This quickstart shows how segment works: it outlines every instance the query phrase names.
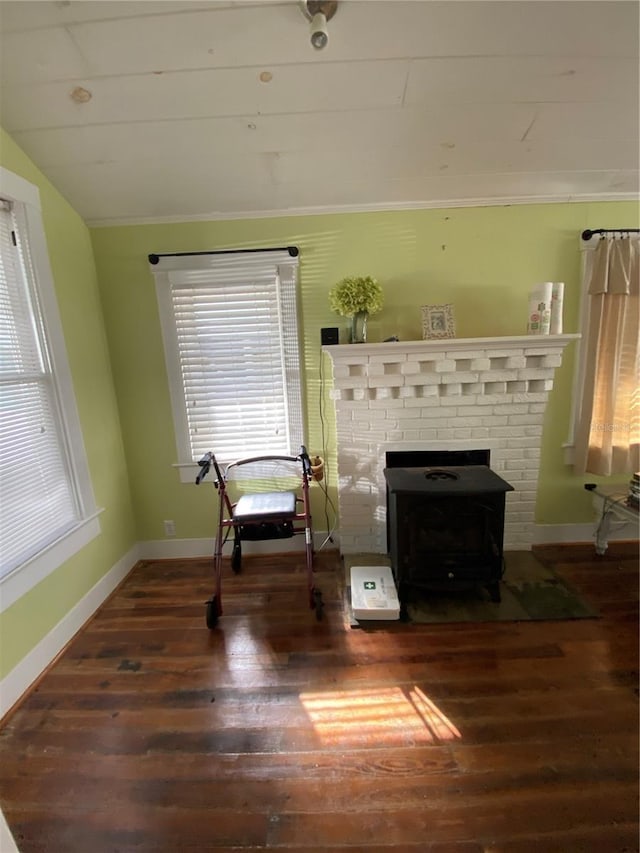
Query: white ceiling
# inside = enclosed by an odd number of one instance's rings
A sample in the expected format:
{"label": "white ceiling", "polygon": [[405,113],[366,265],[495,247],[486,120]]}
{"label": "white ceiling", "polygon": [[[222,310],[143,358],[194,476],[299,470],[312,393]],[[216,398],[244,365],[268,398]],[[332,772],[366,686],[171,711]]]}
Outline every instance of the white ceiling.
{"label": "white ceiling", "polygon": [[[639,162],[639,4],[635,2],[480,0],[341,0],[329,27],[329,45],[319,52],[309,44],[309,25],[299,2],[169,2],[114,0],[43,2],[1,0],[0,5],[0,123],[89,223],[242,216],[260,214],[526,201],[637,198]],[[88,103],[75,103],[69,95],[76,86],[92,93]]]}

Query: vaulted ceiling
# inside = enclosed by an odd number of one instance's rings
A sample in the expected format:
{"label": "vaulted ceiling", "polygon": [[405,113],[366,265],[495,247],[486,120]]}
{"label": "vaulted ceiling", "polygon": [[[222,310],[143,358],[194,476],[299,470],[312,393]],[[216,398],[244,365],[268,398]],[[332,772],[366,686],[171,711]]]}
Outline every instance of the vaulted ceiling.
{"label": "vaulted ceiling", "polygon": [[322,51],[312,48],[302,2],[130,2],[126,0],[81,2],[0,2],[0,123],[89,223],[240,216],[259,214],[528,201],[637,198],[639,161],[638,77],[639,9],[638,2],[560,2],[505,0],[341,0],[328,26],[329,43]]}

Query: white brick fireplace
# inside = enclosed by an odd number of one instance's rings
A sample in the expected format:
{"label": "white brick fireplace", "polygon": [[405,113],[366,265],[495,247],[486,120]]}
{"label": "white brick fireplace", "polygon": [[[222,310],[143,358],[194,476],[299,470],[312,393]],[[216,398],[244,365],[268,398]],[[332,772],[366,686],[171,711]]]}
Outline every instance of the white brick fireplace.
{"label": "white brick fireplace", "polygon": [[554,335],[438,340],[327,346],[322,349],[332,359],[336,418],[341,553],[386,553],[386,486],[383,473],[386,452],[405,450],[490,450],[490,466],[515,488],[507,496],[504,549],[531,549],[544,413],[556,370],[561,363],[564,347],[580,335]]}

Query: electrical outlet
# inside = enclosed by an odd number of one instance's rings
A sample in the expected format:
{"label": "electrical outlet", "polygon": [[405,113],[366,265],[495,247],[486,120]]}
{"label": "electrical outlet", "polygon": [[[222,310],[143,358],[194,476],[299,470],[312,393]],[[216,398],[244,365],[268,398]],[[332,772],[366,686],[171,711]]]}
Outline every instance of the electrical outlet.
{"label": "electrical outlet", "polygon": [[164,520],[164,529],[166,537],[172,537],[176,535],[175,521],[171,520]]}

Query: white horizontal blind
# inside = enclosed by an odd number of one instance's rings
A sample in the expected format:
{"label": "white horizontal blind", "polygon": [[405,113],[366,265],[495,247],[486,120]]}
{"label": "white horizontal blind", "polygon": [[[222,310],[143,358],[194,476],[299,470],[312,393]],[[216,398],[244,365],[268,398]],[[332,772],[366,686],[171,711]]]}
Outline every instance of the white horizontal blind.
{"label": "white horizontal blind", "polygon": [[188,435],[188,458],[195,461],[211,449],[224,462],[257,454],[298,452],[302,439],[299,344],[297,327],[296,282],[297,261],[286,252],[260,252],[173,258],[167,260],[170,270],[159,269],[159,297],[162,293],[162,276],[167,278],[173,324],[172,335],[165,336],[165,346],[173,339],[177,352],[182,401]]}
{"label": "white horizontal blind", "polygon": [[63,434],[54,378],[46,342],[45,330],[30,260],[26,233],[10,204],[3,201],[0,216],[0,577],[5,576],[73,527],[79,516]]}

